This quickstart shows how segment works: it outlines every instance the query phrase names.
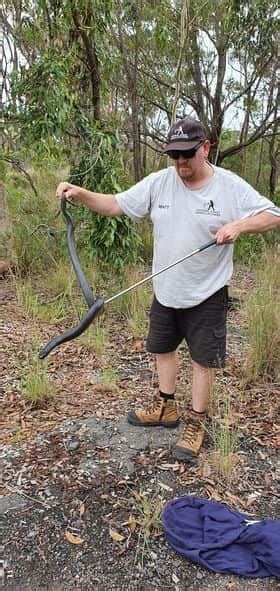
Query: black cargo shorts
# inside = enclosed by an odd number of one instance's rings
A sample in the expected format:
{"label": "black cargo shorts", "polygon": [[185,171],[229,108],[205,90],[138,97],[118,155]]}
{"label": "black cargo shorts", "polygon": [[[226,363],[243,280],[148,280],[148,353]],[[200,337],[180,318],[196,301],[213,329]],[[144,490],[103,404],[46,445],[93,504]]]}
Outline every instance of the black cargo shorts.
{"label": "black cargo shorts", "polygon": [[162,305],[154,297],[150,313],[150,325],[147,343],[147,351],[157,354],[175,351],[184,338],[187,342],[192,360],[206,367],[224,367],[225,363],[226,345],[226,324],[228,304],[228,287],[224,286],[200,304],[191,308],[181,309],[176,309]]}

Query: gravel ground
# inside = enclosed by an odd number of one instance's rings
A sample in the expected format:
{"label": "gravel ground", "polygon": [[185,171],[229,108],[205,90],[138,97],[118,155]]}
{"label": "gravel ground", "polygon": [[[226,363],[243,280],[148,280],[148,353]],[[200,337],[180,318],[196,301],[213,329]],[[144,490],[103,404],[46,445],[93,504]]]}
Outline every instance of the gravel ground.
{"label": "gravel ground", "polygon": [[[126,328],[110,320],[110,363],[118,369],[118,389],[103,385],[103,369],[100,360],[75,341],[59,350],[52,356],[49,368],[56,387],[56,397],[47,407],[30,411],[21,396],[17,367],[26,364],[26,349],[32,324],[15,306],[15,297],[8,282],[1,293],[2,303],[1,328],[4,343],[3,356],[0,360],[4,397],[5,414],[2,435],[6,442],[2,446],[3,485],[0,508],[3,519],[3,547],[2,578],[6,591],[65,591],[114,590],[235,591],[273,591],[280,588],[275,578],[249,579],[212,572],[195,565],[174,552],[167,543],[155,514],[167,501],[183,495],[192,495],[216,500],[258,519],[279,517],[276,472],[277,409],[279,398],[279,385],[268,383],[255,384],[246,394],[242,391],[241,368],[246,350],[246,333],[241,312],[238,307],[229,314],[228,366],[218,377],[219,387],[232,394],[233,405],[230,418],[238,433],[238,446],[233,461],[231,479],[227,480],[218,473],[210,459],[213,455],[213,437],[209,428],[198,462],[191,465],[180,464],[173,459],[169,449],[178,437],[181,426],[174,430],[156,428],[139,430],[128,425],[123,417],[127,409],[149,397],[153,389],[154,367],[141,342],[128,338]],[[189,405],[190,393],[189,362],[182,350],[178,387],[178,401],[182,408]],[[241,271],[236,275],[234,295],[242,298],[251,288],[253,283],[251,274]],[[51,336],[49,325],[41,325],[43,343]]]}
{"label": "gravel ground", "polygon": [[[141,438],[135,438],[135,429],[124,422],[116,422],[89,417],[61,425],[55,430],[39,436],[31,443],[22,444],[20,450],[13,445],[6,447],[4,457],[4,477],[9,494],[4,495],[0,505],[4,520],[4,566],[5,590],[45,590],[49,591],[103,589],[127,590],[172,589],[176,591],[187,590],[277,590],[277,581],[272,578],[249,580],[233,575],[222,575],[205,570],[191,563],[173,551],[168,545],[161,530],[151,530],[145,546],[144,529],[140,527],[133,532],[127,525],[131,516],[136,520],[141,517],[141,495],[145,497],[152,510],[171,499],[185,494],[207,497],[205,486],[210,479],[198,478],[198,465],[183,467],[168,456],[168,450],[178,435],[178,430],[148,429],[141,430]],[[264,507],[263,502],[259,504],[259,515],[265,511],[266,517],[276,517],[276,498],[271,496]],[[110,530],[118,533],[123,538],[118,541],[111,537]],[[82,543],[74,544],[67,537],[68,532]],[[17,479],[18,485],[13,488],[10,484],[12,473]],[[21,496],[11,491],[21,488]]]}

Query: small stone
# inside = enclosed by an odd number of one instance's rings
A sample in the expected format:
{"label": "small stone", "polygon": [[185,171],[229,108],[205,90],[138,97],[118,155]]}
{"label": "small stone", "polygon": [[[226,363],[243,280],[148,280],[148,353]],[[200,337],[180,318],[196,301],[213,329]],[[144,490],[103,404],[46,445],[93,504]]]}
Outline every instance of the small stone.
{"label": "small stone", "polygon": [[80,441],[78,440],[71,440],[71,441],[67,443],[67,447],[68,451],[76,451],[80,446]]}

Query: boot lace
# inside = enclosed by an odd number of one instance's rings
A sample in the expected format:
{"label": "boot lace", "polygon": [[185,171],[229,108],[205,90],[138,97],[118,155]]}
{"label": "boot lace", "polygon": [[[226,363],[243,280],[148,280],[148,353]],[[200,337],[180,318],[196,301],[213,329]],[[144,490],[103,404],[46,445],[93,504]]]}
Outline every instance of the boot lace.
{"label": "boot lace", "polygon": [[160,409],[162,405],[162,400],[157,397],[156,397],[151,400],[151,401],[147,403],[146,410],[146,412],[151,413],[152,413],[155,411]]}
{"label": "boot lace", "polygon": [[192,443],[196,438],[198,431],[200,431],[203,427],[200,421],[196,421],[191,419],[188,419],[182,432],[181,438],[189,443]]}

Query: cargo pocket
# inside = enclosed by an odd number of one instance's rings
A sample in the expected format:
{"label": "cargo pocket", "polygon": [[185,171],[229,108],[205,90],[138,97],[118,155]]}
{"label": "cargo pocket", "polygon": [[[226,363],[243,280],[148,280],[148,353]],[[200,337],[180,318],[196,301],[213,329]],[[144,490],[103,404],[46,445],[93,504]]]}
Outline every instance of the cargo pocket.
{"label": "cargo pocket", "polygon": [[226,326],[222,326],[222,327],[215,328],[213,329],[215,337],[218,339],[222,339],[226,337]]}

